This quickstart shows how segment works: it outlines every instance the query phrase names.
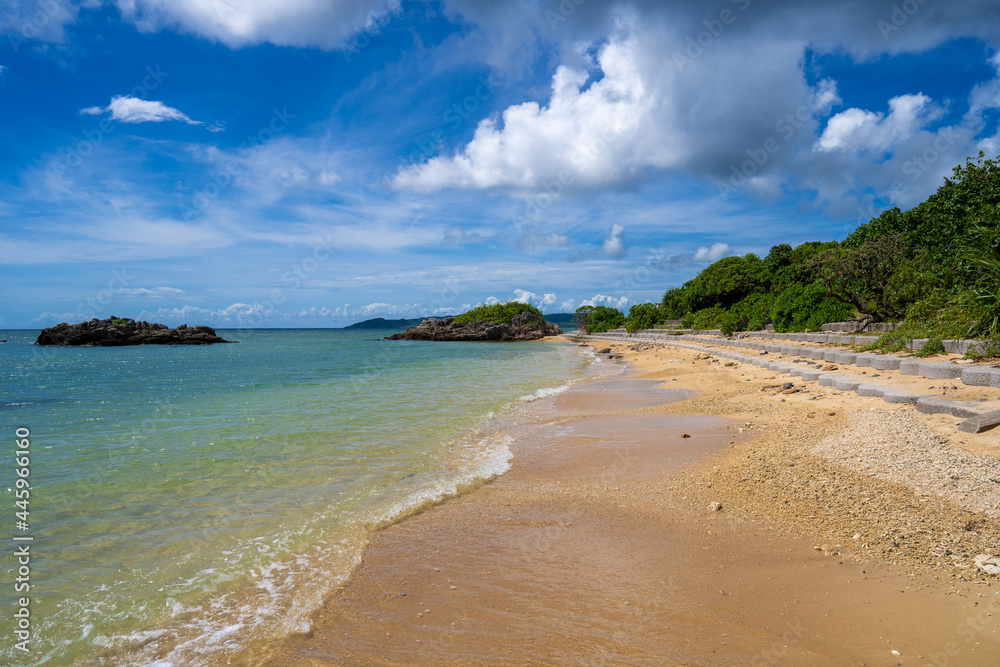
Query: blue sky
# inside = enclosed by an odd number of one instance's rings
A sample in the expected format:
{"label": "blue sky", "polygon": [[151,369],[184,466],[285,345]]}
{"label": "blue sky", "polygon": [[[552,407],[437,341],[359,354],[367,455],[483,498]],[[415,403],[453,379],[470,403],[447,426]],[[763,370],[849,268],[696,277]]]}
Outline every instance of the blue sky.
{"label": "blue sky", "polygon": [[909,207],[925,199],[966,156],[1000,153],[1000,8],[994,2],[721,0],[715,2],[558,0],[337,1],[333,0],[13,0],[0,9],[0,276],[0,327],[31,328],[113,314],[163,322],[239,326],[342,326],[362,319],[454,314],[478,303],[518,299],[557,313],[588,303],[621,307],[654,299],[722,256],[767,251],[773,244],[838,239],[887,206]]}

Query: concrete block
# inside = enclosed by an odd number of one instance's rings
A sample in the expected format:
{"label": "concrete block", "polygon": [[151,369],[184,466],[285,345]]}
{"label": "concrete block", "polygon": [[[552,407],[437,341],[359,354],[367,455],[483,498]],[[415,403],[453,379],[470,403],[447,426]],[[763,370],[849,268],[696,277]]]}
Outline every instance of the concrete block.
{"label": "concrete block", "polygon": [[964,384],[972,386],[979,386],[1000,387],[1000,369],[984,366],[966,366],[962,372],[961,379]]}
{"label": "concrete block", "polygon": [[1000,410],[995,410],[967,418],[959,425],[958,430],[962,432],[971,433],[975,434],[989,430],[1000,424]]}
{"label": "concrete block", "polygon": [[853,364],[858,356],[858,353],[848,352],[841,352],[836,355],[834,362],[838,364]]}
{"label": "concrete block", "polygon": [[878,370],[897,370],[900,366],[901,358],[893,355],[879,355],[871,353],[861,353],[856,357],[855,364],[860,367],[869,367]]}
{"label": "concrete block", "polygon": [[870,353],[862,353],[857,355],[854,364],[860,367],[872,368],[873,366],[872,362],[876,357],[877,355]]}
{"label": "concrete block", "polygon": [[883,397],[887,385],[880,383],[865,382],[857,386],[856,390],[859,396],[866,397]]}
{"label": "concrete block", "polygon": [[836,362],[836,358],[838,354],[842,354],[841,350],[824,350],[822,359],[825,361],[832,362]]}
{"label": "concrete block", "polygon": [[930,379],[958,379],[962,377],[962,373],[965,367],[964,366],[948,362],[922,362],[922,372],[919,374]]}
{"label": "concrete block", "polygon": [[903,359],[894,355],[877,355],[870,365],[877,370],[898,370]]}
{"label": "concrete block", "polygon": [[915,404],[921,399],[935,396],[935,394],[923,393],[913,393],[903,388],[888,386],[882,391],[881,398],[888,403],[903,404]]}
{"label": "concrete block", "polygon": [[836,380],[845,376],[837,374],[830,373],[826,373],[819,376],[817,381],[820,386],[829,386],[833,387],[836,386]]}
{"label": "concrete block", "polygon": [[939,396],[926,396],[917,400],[916,405],[918,411],[929,414],[946,414],[957,417],[966,418],[977,416],[981,413],[980,403],[975,401],[960,401],[943,398]]}
{"label": "concrete block", "polygon": [[860,385],[867,383],[867,378],[862,378],[847,376],[838,376],[833,385],[837,390],[844,391],[856,391]]}

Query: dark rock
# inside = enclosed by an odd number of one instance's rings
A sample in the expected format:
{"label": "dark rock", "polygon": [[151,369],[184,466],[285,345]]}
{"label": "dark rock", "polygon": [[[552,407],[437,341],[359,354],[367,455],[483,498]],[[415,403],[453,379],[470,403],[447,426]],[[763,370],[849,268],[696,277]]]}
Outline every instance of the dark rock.
{"label": "dark rock", "polygon": [[517,341],[536,340],[546,336],[562,335],[562,330],[558,325],[547,322],[540,316],[525,312],[514,316],[510,324],[477,321],[466,323],[455,322],[453,318],[428,318],[416,327],[409,328],[404,332],[388,336],[385,340],[475,341]]}
{"label": "dark rock", "polygon": [[165,345],[199,345],[235,342],[226,340],[218,336],[213,328],[201,325],[193,327],[182,325],[173,331],[163,324],[138,321],[128,318],[112,317],[104,320],[93,319],[77,324],[64,323],[42,330],[36,341],[37,345],[52,346],[117,346],[158,344]]}
{"label": "dark rock", "polygon": [[610,354],[611,352],[611,348],[604,348],[600,350],[599,349],[598,354]]}

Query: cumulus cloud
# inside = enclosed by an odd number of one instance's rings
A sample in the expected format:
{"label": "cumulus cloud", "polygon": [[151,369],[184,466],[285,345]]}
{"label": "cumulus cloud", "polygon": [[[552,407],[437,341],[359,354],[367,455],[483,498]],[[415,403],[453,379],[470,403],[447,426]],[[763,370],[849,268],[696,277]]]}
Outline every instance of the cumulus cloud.
{"label": "cumulus cloud", "polygon": [[728,255],[732,254],[732,249],[727,243],[715,243],[710,246],[699,246],[694,253],[682,253],[671,255],[664,255],[659,264],[662,268],[669,269],[680,269],[689,267],[700,264],[708,264],[716,261]]}
{"label": "cumulus cloud", "polygon": [[[846,215],[867,192],[886,190],[902,179],[907,192],[889,197],[897,204],[915,203],[941,184],[940,176],[968,155],[1000,145],[1000,135],[981,137],[983,111],[998,106],[1000,86],[981,85],[969,96],[972,119],[945,136],[929,131],[955,100],[932,100],[918,89],[886,101],[888,109],[842,109],[836,81],[825,78],[813,84],[804,64],[810,51],[847,53],[858,62],[885,55],[919,53],[964,36],[1000,45],[1000,13],[986,0],[928,10],[921,5],[900,30],[879,31],[879,21],[894,21],[891,7],[840,0],[808,5],[782,0],[763,0],[732,9],[736,21],[720,34],[707,33],[701,5],[673,0],[636,0],[631,3],[577,4],[570,19],[536,30],[540,40],[557,33],[565,36],[548,94],[514,104],[479,123],[471,140],[420,163],[399,169],[392,182],[397,189],[431,192],[447,188],[544,191],[556,186],[563,190],[624,189],[663,173],[687,173],[714,182],[727,197],[732,188],[767,199],[796,194],[836,216]],[[451,0],[445,4],[472,8],[461,15],[505,24],[495,31],[515,33],[525,18],[491,14],[479,0]],[[913,157],[937,154],[933,167]],[[535,247],[534,239],[527,237],[522,247]]]}
{"label": "cumulus cloud", "polygon": [[701,246],[696,251],[693,256],[694,261],[699,262],[714,262],[722,258],[731,253],[732,249],[728,244],[722,243],[714,243],[711,247]]}
{"label": "cumulus cloud", "polygon": [[548,293],[541,296],[531,292],[521,289],[514,289],[514,297],[511,301],[524,304],[529,304],[534,305],[540,309],[545,310],[556,302],[557,298],[554,293]]}
{"label": "cumulus cloud", "polygon": [[605,240],[602,246],[603,252],[614,258],[620,258],[625,256],[626,250],[624,239],[624,226],[615,223]]}
{"label": "cumulus cloud", "polygon": [[563,312],[575,312],[576,306],[575,299],[570,299],[561,303],[560,310]]}
{"label": "cumulus cloud", "polygon": [[360,31],[372,38],[376,37],[402,12],[400,0],[359,0],[333,2],[329,0],[215,0],[209,3],[202,0],[115,0],[122,16],[143,31],[174,29],[219,41],[231,47],[240,47],[268,42],[281,46],[316,46],[329,49],[339,48],[345,39]]}
{"label": "cumulus cloud", "polygon": [[[639,147],[632,142],[656,101],[649,93],[639,66],[638,40],[626,31],[613,37],[601,50],[597,59],[604,77],[586,87],[591,76],[585,71],[560,65],[553,76],[551,99],[546,107],[530,101],[510,107],[502,113],[502,124],[491,117],[480,122],[470,143],[453,156],[438,156],[420,164],[402,167],[393,180],[394,187],[426,192],[448,187],[487,188],[502,186],[537,188],[550,181],[568,184],[602,183],[619,178],[622,160]],[[671,156],[647,152],[628,161],[635,164],[673,161]],[[654,141],[646,146],[660,150]]]}
{"label": "cumulus cloud", "polygon": [[899,141],[908,139],[930,122],[940,116],[940,111],[931,110],[931,99],[923,94],[897,96],[889,101],[890,112],[887,116],[856,108],[848,109],[831,117],[817,143],[816,148],[822,151],[842,150],[855,151],[886,151]]}
{"label": "cumulus cloud", "polygon": [[621,310],[625,309],[631,301],[627,296],[617,297],[603,295],[596,295],[589,299],[581,301],[581,306],[604,306]]}
{"label": "cumulus cloud", "polygon": [[81,114],[90,115],[100,115],[106,113],[111,113],[111,119],[126,123],[159,122],[176,120],[195,125],[202,125],[201,121],[193,120],[182,112],[159,101],[142,99],[130,96],[114,96],[107,107],[90,107],[79,110]]}

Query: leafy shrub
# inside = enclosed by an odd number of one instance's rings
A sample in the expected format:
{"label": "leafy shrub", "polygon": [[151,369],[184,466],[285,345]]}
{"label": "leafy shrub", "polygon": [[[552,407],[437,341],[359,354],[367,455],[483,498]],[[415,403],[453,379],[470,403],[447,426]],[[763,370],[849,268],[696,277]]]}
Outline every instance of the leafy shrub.
{"label": "leafy shrub", "polygon": [[696,311],[714,306],[730,307],[752,293],[766,289],[768,281],[763,262],[755,255],[749,254],[743,257],[728,257],[721,259],[702,270],[693,280],[686,284],[687,298],[691,310]]}
{"label": "leafy shrub", "polygon": [[650,329],[661,320],[662,314],[662,309],[655,304],[647,303],[636,304],[631,307],[625,322],[626,329],[630,334],[643,329]]}
{"label": "leafy shrub", "polygon": [[732,307],[725,317],[721,327],[724,334],[728,334],[737,331],[759,330],[764,328],[766,324],[770,323],[772,310],[775,299],[773,294],[765,292],[750,295]]}
{"label": "leafy shrub", "polygon": [[700,330],[721,328],[728,314],[726,309],[718,306],[702,309],[693,314],[691,320],[691,328]]}
{"label": "leafy shrub", "polygon": [[602,306],[581,306],[576,312],[578,326],[589,334],[594,333],[600,333],[615,329],[625,324],[625,317],[619,310]]}
{"label": "leafy shrub", "polygon": [[938,338],[929,338],[917,353],[917,355],[922,357],[945,353],[945,350],[942,339]]}
{"label": "leafy shrub", "polygon": [[854,316],[853,308],[827,296],[825,288],[818,282],[807,286],[793,285],[785,290],[775,299],[771,314],[771,320],[777,332],[801,331],[806,329],[819,330],[824,323],[845,320]]}
{"label": "leafy shrub", "polygon": [[661,316],[663,320],[673,320],[682,319],[689,311],[685,287],[676,287],[667,290],[664,294],[661,303]]}

